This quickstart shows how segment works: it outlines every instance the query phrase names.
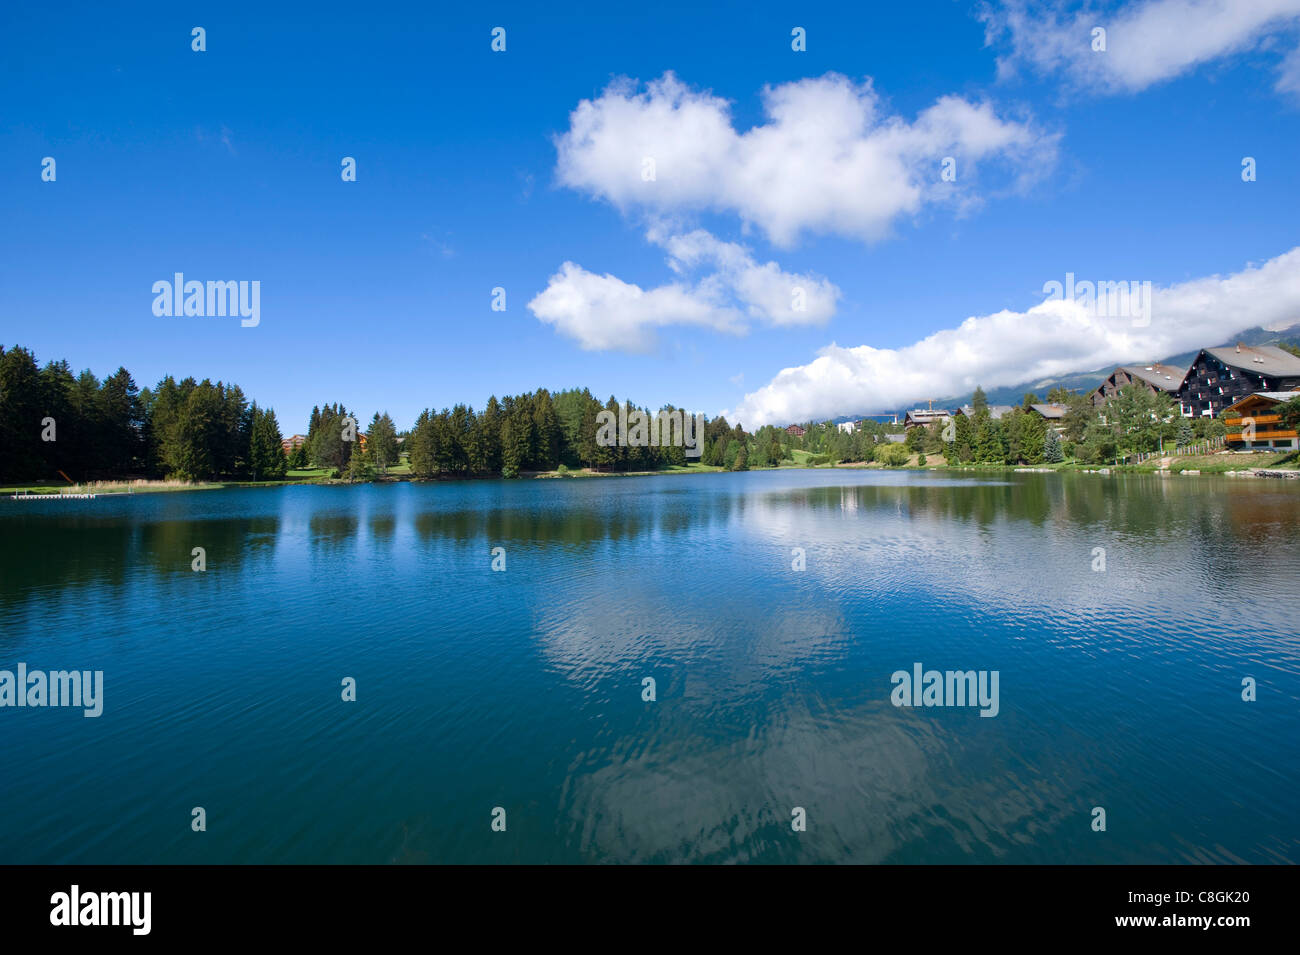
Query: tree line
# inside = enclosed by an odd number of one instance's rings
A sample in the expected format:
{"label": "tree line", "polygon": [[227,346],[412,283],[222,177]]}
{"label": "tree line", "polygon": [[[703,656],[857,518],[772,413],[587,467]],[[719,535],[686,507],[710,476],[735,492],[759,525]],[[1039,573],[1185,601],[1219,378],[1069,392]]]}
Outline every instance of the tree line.
{"label": "tree line", "polygon": [[[553,393],[542,389],[500,399],[491,396],[481,412],[462,404],[440,411],[424,410],[403,442],[413,476],[427,478],[442,475],[498,475],[510,478],[527,471],[546,471],[588,468],[603,472],[646,471],[685,465],[691,460],[683,444],[620,446],[599,441],[601,411],[627,415],[635,407],[612,396],[602,403],[586,389],[571,389]],[[723,417],[706,421],[702,436],[698,434],[700,457],[705,462],[734,466],[749,438],[738,425],[733,429]],[[671,404],[659,410],[670,413],[681,411]],[[650,408],[638,409],[650,416]]]}
{"label": "tree line", "polygon": [[1064,406],[1063,418],[1051,423],[1030,408],[1042,402],[1034,392],[1024,395],[1022,404],[994,417],[982,387],[974,390],[969,414],[958,414],[947,420],[907,429],[904,442],[891,443],[885,435],[903,433],[902,426],[865,421],[853,434],[846,434],[829,422],[805,425],[807,434],[794,439],[797,447],[836,462],[878,462],[893,466],[905,463],[913,456],[942,456],[947,464],[1033,465],[1073,461],[1084,464],[1108,464],[1125,455],[1179,447],[1225,434],[1225,424],[1217,418],[1185,419],[1171,397],[1130,383],[1100,408],[1093,405],[1089,394],[1057,387],[1048,393],[1045,403]]}
{"label": "tree line", "polygon": [[[695,455],[680,443],[624,447],[599,441],[601,412],[627,420],[635,406],[612,396],[602,403],[586,389],[539,390],[487,401],[481,412],[466,404],[422,412],[409,432],[399,432],[387,412],[376,412],[366,424],[340,402],[313,407],[304,443],[286,456],[275,412],[249,401],[238,384],[168,377],[141,391],[124,367],[101,381],[88,369],[75,376],[66,360],[39,366],[29,349],[0,347],[0,481],[38,481],[61,473],[76,481],[137,477],[171,477],[187,480],[276,480],[292,469],[326,468],[330,476],[366,481],[405,461],[413,477],[517,476],[523,473],[591,469],[600,472],[651,471],[694,463],[733,471],[795,464],[878,463],[897,467],[918,456],[942,456],[948,464],[1107,463],[1129,453],[1183,445],[1225,433],[1221,419],[1183,419],[1170,396],[1130,384],[1098,410],[1085,394],[1054,388],[1046,402],[1066,406],[1064,417],[1054,426],[1029,408],[1040,399],[1028,393],[1020,406],[995,418],[980,387],[972,395],[971,413],[909,430],[901,441],[902,426],[867,420],[848,432],[829,422],[806,422],[802,436],[769,424],[751,433],[721,417],[705,419]],[[1285,416],[1300,418],[1299,399]],[[660,412],[681,411],[669,403]]]}
{"label": "tree line", "polygon": [[101,381],[88,369],[75,376],[66,360],[51,361],[41,368],[31,350],[18,346],[0,350],[0,437],[6,452],[0,459],[0,480],[41,481],[62,473],[73,481],[166,477],[188,480],[270,480],[283,478],[290,469],[325,468],[332,476],[364,479],[383,474],[405,457],[415,478],[480,475],[514,477],[524,472],[590,468],[600,471],[646,471],[687,464],[691,460],[743,470],[752,457],[763,464],[779,460],[770,428],[754,450],[754,436],[720,418],[707,420],[699,439],[700,457],[688,458],[681,444],[658,447],[603,446],[597,439],[599,412],[617,412],[621,404],[613,397],[602,403],[584,388],[551,393],[545,389],[488,401],[480,412],[467,405],[422,412],[412,429],[400,434],[387,412],[376,412],[367,424],[340,402],[313,407],[304,443],[286,455],[274,410],[259,408],[237,384],[166,376],[153,388],[140,389],[124,367]]}
{"label": "tree line", "polygon": [[187,378],[179,382],[169,375],[152,388],[140,389],[124,366],[101,381],[88,369],[75,376],[66,360],[54,360],[40,368],[32,352],[24,347],[0,348],[0,481],[37,481],[63,474],[74,481],[170,476],[188,480],[271,479],[285,476],[287,466],[275,413],[248,401],[238,385]]}

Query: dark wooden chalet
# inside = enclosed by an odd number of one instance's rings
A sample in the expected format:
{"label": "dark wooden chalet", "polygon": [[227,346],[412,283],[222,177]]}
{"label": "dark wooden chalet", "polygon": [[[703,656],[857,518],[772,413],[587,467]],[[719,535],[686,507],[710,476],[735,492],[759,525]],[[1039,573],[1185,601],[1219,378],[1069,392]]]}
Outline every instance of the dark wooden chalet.
{"label": "dark wooden chalet", "polygon": [[1186,374],[1186,369],[1155,363],[1144,365],[1120,365],[1092,394],[1090,398],[1095,408],[1103,405],[1113,397],[1125,386],[1135,384],[1153,393],[1164,392],[1176,400],[1180,388]]}
{"label": "dark wooden chalet", "polygon": [[1235,346],[1202,349],[1188,370],[1178,394],[1184,416],[1214,416],[1246,396],[1259,392],[1284,392],[1300,387],[1300,358],[1276,346],[1247,346],[1239,343]]}

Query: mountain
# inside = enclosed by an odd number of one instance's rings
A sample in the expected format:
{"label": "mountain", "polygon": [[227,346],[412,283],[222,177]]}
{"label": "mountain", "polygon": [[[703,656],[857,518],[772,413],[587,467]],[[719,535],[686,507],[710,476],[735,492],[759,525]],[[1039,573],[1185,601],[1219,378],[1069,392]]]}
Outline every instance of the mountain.
{"label": "mountain", "polygon": [[[1032,392],[1045,402],[1048,391],[1059,386],[1086,394],[1098,387],[1119,363],[1117,362],[1100,368],[1036,380],[999,388],[986,389],[987,403],[1020,406],[1025,393]],[[1230,346],[1239,342],[1246,345],[1287,344],[1300,348],[1300,323],[1281,330],[1269,330],[1259,327],[1252,327],[1233,335],[1226,341],[1204,347]],[[1188,367],[1199,352],[1198,349],[1153,360],[1163,364],[1184,368]],[[954,409],[971,402],[973,393],[935,398],[933,407]],[[830,420],[835,424],[863,419],[863,414],[838,416]],[[879,420],[888,416],[877,413],[865,416]],[[925,407],[929,402],[918,402],[906,407]],[[907,408],[900,408],[898,413],[899,421]]]}
{"label": "mountain", "polygon": [[[1055,387],[1064,387],[1073,391],[1088,392],[1100,385],[1119,363],[1115,363],[1100,368],[998,388],[986,389],[987,399],[990,404],[1020,405],[1026,392],[1032,392],[1045,402],[1047,393]],[[1246,345],[1288,344],[1300,347],[1300,323],[1281,330],[1270,330],[1254,327],[1230,336],[1229,340],[1204,347],[1229,346],[1240,342]],[[1188,367],[1199,351],[1196,350],[1156,359],[1161,363],[1183,368]],[[963,395],[949,396],[935,401],[936,407],[956,408],[971,401],[972,395],[968,393]]]}

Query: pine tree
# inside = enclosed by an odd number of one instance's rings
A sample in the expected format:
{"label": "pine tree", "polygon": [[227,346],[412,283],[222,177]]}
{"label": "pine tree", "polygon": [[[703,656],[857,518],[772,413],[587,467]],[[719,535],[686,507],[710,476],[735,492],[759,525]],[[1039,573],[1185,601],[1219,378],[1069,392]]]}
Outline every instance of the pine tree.
{"label": "pine tree", "polygon": [[508,416],[502,424],[501,437],[503,460],[501,473],[504,478],[518,478],[521,462],[520,452],[521,442],[516,439],[515,433],[516,429],[512,420]]}
{"label": "pine tree", "polygon": [[437,473],[437,468],[430,409],[425,409],[417,419],[415,426],[408,437],[406,444],[408,455],[408,463],[414,476],[425,479],[434,477]]}
{"label": "pine tree", "polygon": [[396,462],[398,454],[397,436],[394,423],[387,412],[382,413],[376,412],[367,431],[367,453],[376,469],[382,474],[386,472],[388,467]]}
{"label": "pine tree", "polygon": [[1044,458],[1047,463],[1062,463],[1064,460],[1064,454],[1059,434],[1054,428],[1049,428],[1046,433],[1044,444]]}
{"label": "pine tree", "polygon": [[534,466],[540,470],[553,470],[559,464],[561,431],[560,422],[555,410],[552,397],[546,389],[539,389],[535,396],[532,413],[536,442]]}
{"label": "pine tree", "polygon": [[42,477],[43,461],[40,434],[36,425],[45,415],[41,407],[38,367],[34,355],[25,348],[16,347],[6,353],[0,353],[0,449],[0,479],[22,480]]}
{"label": "pine tree", "polygon": [[251,426],[249,430],[249,444],[247,456],[247,461],[249,473],[253,480],[266,480],[266,476],[263,465],[266,460],[266,450],[264,446],[265,431],[261,424],[261,410],[254,401],[249,408],[249,414],[251,418]]}
{"label": "pine tree", "polygon": [[127,474],[139,469],[143,429],[143,413],[136,384],[125,368],[120,368],[102,383],[100,394],[102,422],[108,444],[106,467],[117,474]]}
{"label": "pine tree", "polygon": [[[355,416],[351,415],[341,404],[324,406],[320,411],[315,432],[309,443],[308,455],[314,464],[342,471],[346,468],[355,445],[360,444],[356,439]],[[345,440],[345,430],[353,440]]]}
{"label": "pine tree", "polygon": [[472,474],[481,474],[487,472],[487,453],[488,445],[483,416],[475,414],[471,406],[468,410],[470,422],[470,430],[467,440],[468,470]]}
{"label": "pine tree", "polygon": [[503,422],[503,412],[500,404],[495,396],[490,396],[483,412],[479,418],[481,422],[483,469],[483,473],[500,474],[503,466],[502,459],[501,429]]}
{"label": "pine tree", "polygon": [[997,424],[986,417],[981,419],[976,431],[974,442],[975,461],[984,464],[1004,463],[1004,452]]}
{"label": "pine tree", "polygon": [[974,439],[971,420],[968,416],[962,414],[956,416],[953,430],[954,438],[951,448],[953,458],[958,462],[968,463],[974,461]]}
{"label": "pine tree", "polygon": [[254,402],[251,408],[253,420],[250,439],[249,464],[255,480],[274,480],[283,478],[287,472],[288,460],[283,450],[283,439],[273,410],[261,411]]}
{"label": "pine tree", "polygon": [[371,480],[374,474],[374,469],[367,454],[361,454],[359,448],[352,454],[348,464],[346,474],[350,482],[363,482]]}
{"label": "pine tree", "polygon": [[1029,464],[1038,464],[1043,462],[1046,442],[1046,435],[1048,430],[1045,419],[1036,414],[1024,414],[1020,429],[1020,459]]}
{"label": "pine tree", "polygon": [[[606,468],[620,470],[623,463],[623,453],[625,449],[617,445],[617,432],[612,437],[615,443],[603,444],[597,443],[596,456],[597,469],[602,470]],[[611,395],[602,410],[609,412],[617,423],[619,406],[616,399]],[[614,426],[615,433],[618,427]]]}

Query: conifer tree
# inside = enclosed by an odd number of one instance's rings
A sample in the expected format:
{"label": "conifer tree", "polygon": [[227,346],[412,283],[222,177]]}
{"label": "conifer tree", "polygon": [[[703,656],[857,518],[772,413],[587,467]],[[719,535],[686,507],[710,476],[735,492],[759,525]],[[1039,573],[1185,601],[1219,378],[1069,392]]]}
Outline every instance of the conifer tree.
{"label": "conifer tree", "polygon": [[1049,428],[1046,433],[1044,444],[1044,458],[1047,463],[1060,463],[1064,461],[1064,453],[1058,432],[1053,428]]}
{"label": "conifer tree", "polygon": [[358,447],[351,456],[346,471],[347,477],[350,482],[363,482],[371,480],[374,474],[374,469],[368,454],[361,453]]}
{"label": "conifer tree", "polygon": [[387,412],[382,413],[376,412],[367,431],[367,453],[377,471],[382,474],[386,472],[388,467],[397,462],[397,438],[395,426]]}
{"label": "conifer tree", "polygon": [[502,424],[501,437],[503,460],[501,475],[506,478],[514,478],[518,477],[521,462],[520,451],[521,444],[515,437],[516,428],[512,419],[507,417]]}
{"label": "conifer tree", "polygon": [[251,407],[252,422],[249,455],[249,468],[255,480],[273,480],[283,478],[287,470],[288,461],[283,451],[281,434],[273,410],[263,411],[254,403]]}

